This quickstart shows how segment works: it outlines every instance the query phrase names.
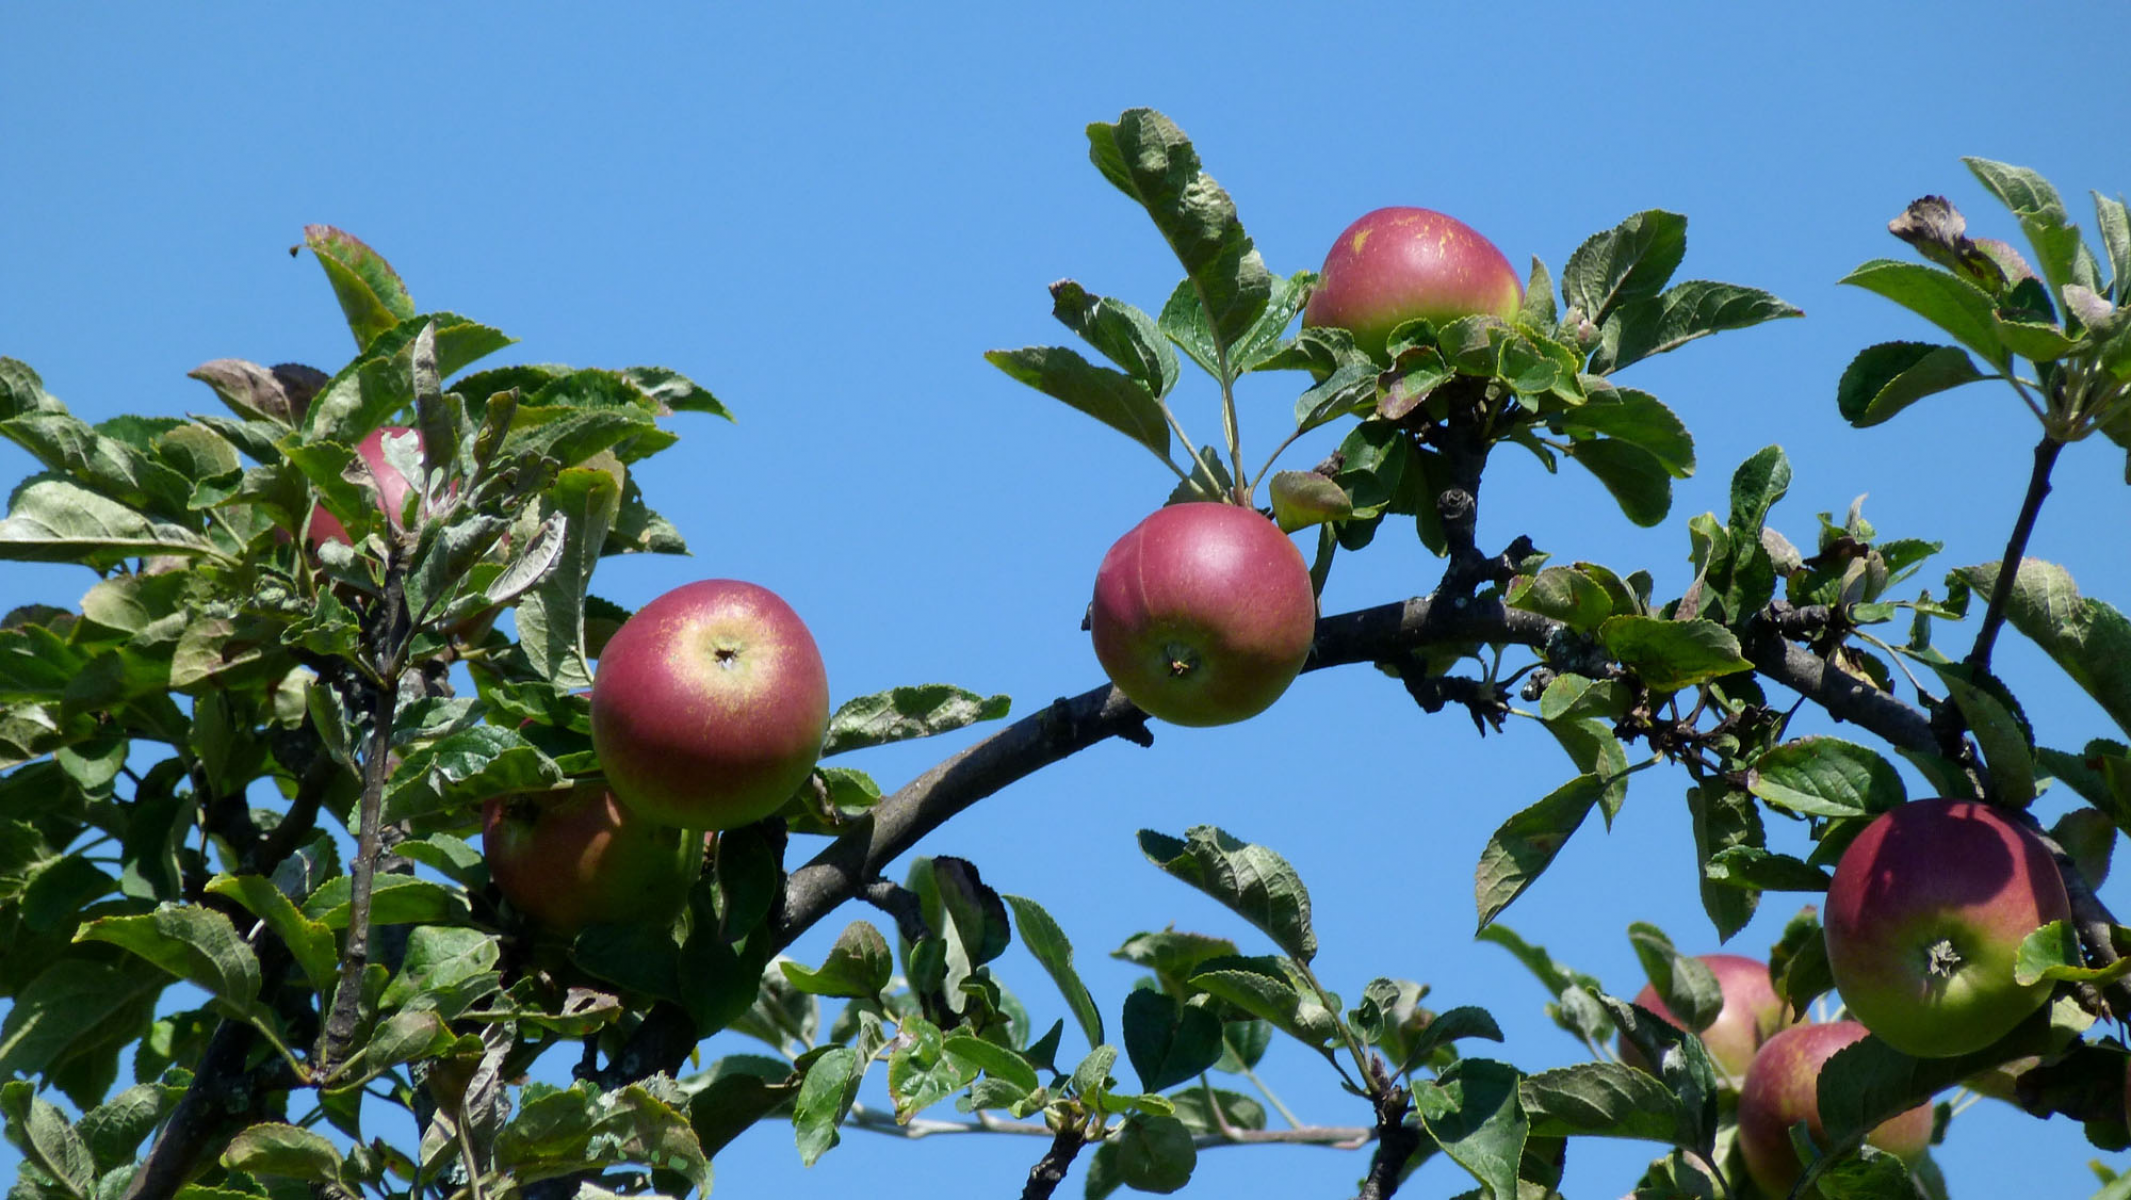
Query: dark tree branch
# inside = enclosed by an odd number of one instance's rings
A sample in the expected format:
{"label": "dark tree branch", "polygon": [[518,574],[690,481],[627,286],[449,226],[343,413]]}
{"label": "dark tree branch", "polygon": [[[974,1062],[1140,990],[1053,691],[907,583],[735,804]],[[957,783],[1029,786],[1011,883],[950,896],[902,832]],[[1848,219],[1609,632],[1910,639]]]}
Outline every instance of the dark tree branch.
{"label": "dark tree branch", "polygon": [[193,1079],[171,1115],[158,1132],[148,1154],[126,1190],[125,1200],[153,1200],[173,1196],[190,1178],[203,1153],[215,1142],[232,1115],[232,1101],[242,1094],[245,1061],[257,1037],[252,1027],[242,1022],[224,1019],[211,1035]]}
{"label": "dark tree branch", "polygon": [[1084,1144],[1084,1137],[1077,1123],[1069,1123],[1058,1130],[1049,1149],[1032,1169],[1022,1195],[1022,1200],[1048,1200],[1065,1177],[1070,1165]]}
{"label": "dark tree branch", "polygon": [[1388,1200],[1401,1186],[1409,1160],[1422,1148],[1423,1136],[1421,1130],[1407,1123],[1406,1118],[1411,1110],[1410,1093],[1383,1073],[1380,1062],[1372,1061],[1370,1067],[1380,1086],[1375,1089],[1376,1133],[1377,1147],[1356,1200]]}
{"label": "dark tree branch", "polygon": [[914,891],[884,879],[875,879],[864,887],[860,893],[860,898],[892,917],[903,940],[914,944],[931,934],[924,915],[922,900]]}
{"label": "dark tree branch", "polygon": [[2006,547],[1983,620],[1966,661],[1980,671],[1988,671],[1996,637],[2004,622],[2015,579],[2043,503],[2051,489],[2050,475],[2064,445],[2046,432],[2033,453],[2034,463],[2027,491]]}

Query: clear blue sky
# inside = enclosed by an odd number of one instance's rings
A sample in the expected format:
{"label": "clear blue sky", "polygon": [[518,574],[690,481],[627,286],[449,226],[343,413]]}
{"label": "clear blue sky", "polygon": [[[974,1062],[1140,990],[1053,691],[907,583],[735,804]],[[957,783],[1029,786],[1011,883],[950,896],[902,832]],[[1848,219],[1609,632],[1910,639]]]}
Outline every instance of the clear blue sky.
{"label": "clear blue sky", "polygon": [[[521,337],[516,360],[676,367],[715,390],[740,422],[681,417],[684,444],[644,470],[645,491],[693,543],[695,558],[612,562],[595,589],[631,607],[692,577],[746,577],[781,592],[812,625],[838,698],[931,679],[1012,695],[1022,713],[1100,680],[1079,621],[1100,554],[1174,482],[1134,445],[999,375],[984,349],[1066,341],[1043,288],[1062,277],[1157,310],[1178,275],[1150,225],[1086,163],[1084,124],[1151,104],[1189,132],[1276,271],[1316,267],[1339,229],[1374,206],[1417,203],[1463,216],[1521,264],[1535,253],[1557,268],[1584,236],[1650,206],[1693,218],[1683,274],[1766,287],[1810,316],[1688,347],[1626,377],[1671,403],[1697,434],[1701,472],[1677,490],[1674,523],[1632,530],[1593,481],[1505,454],[1483,497],[1483,543],[1526,533],[1557,557],[1652,569],[1665,596],[1686,584],[1686,516],[1724,507],[1731,466],[1770,441],[1786,443],[1797,478],[1773,522],[1801,544],[1862,491],[1882,532],[1947,542],[1929,573],[1997,557],[2024,481],[2034,425],[2008,394],[1976,388],[1863,434],[1836,418],[1834,381],[1859,347],[1927,332],[1895,307],[1833,282],[1864,258],[1905,253],[1883,227],[1914,196],[1948,193],[1979,232],[2018,237],[1957,160],[1970,153],[2040,168],[2091,226],[2086,190],[2131,187],[2121,128],[2122,11],[2072,4],[1542,5],[723,5],[10,6],[0,13],[0,345],[86,417],[214,409],[187,369],[217,356],[338,366],[352,347],[316,265],[287,257],[305,222],[340,224],[389,256],[422,306],[466,313]],[[1267,717],[1224,731],[1159,730],[1154,749],[1104,744],[979,806],[925,847],[976,859],[995,886],[1041,899],[1062,922],[1112,1023],[1134,972],[1103,956],[1133,932],[1166,924],[1243,936],[1227,916],[1143,863],[1132,832],[1213,822],[1289,855],[1314,889],[1325,979],[1351,997],[1379,973],[1431,982],[1438,1004],[1490,1003],[1510,1036],[1500,1055],[1530,1069],[1571,1061],[1579,1048],[1542,1019],[1538,989],[1496,948],[1472,943],[1472,864],[1491,829],[1574,772],[1532,723],[1481,741],[1459,713],[1426,717],[1374,671],[1306,676]],[[1653,919],[1689,948],[1708,950],[1678,774],[1639,775],[1613,832],[1587,828],[1505,921],[1629,995],[1640,983],[1624,927]],[[904,1145],[862,1134],[802,1173],[786,1127],[763,1126],[718,1159],[720,1195],[1012,1195],[1042,1144],[999,1137]],[[2083,1195],[2093,1186],[2079,1129],[1981,1104],[1957,1121],[1940,1156],[1957,1195]],[[2097,443],[2068,453],[2032,552],[2065,564],[2091,594],[2130,598],[2122,454]],[[1362,1155],[1249,1147],[1205,1154],[1192,1195],[1338,1195],[1365,1169]],[[1389,531],[1368,554],[1340,560],[1324,604],[1338,612],[1426,591],[1438,566]],[[2002,663],[2050,741],[2067,746],[2104,732],[2102,716],[2012,646]],[[1300,1053],[1283,1053],[1270,1078],[1309,1120],[1367,1122]],[[1576,1145],[1566,1191],[1586,1197],[1627,1191],[1649,1147]],[[0,606],[78,598],[85,574],[7,565]],[[1247,444],[1270,448],[1292,404],[1294,375],[1246,388]],[[862,765],[896,785],[959,741],[878,752]],[[1064,1009],[1019,952],[1005,966],[1044,1024]],[[1761,955],[1793,908],[1775,896],[1732,946]],[[1424,1197],[1470,1186],[1441,1160],[1409,1185]],[[1179,401],[1199,441],[1218,428],[1204,387]],[[30,460],[0,444],[0,480],[19,480]],[[815,959],[852,912],[795,951]],[[1330,448],[1311,441],[1286,462],[1304,468]]]}

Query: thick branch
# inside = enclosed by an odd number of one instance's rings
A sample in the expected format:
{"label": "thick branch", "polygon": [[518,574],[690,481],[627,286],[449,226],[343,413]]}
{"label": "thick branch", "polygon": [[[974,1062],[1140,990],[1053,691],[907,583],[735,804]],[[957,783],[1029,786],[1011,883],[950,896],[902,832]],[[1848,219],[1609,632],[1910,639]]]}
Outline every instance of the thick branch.
{"label": "thick branch", "polygon": [[1049,1149],[1032,1169],[1022,1195],[1022,1200],[1048,1200],[1065,1177],[1068,1169],[1084,1143],[1082,1132],[1077,1123],[1068,1123],[1057,1132]]}
{"label": "thick branch", "polygon": [[1839,670],[1807,650],[1784,639],[1773,622],[1757,617],[1750,627],[1743,653],[1762,675],[1806,697],[1840,721],[1856,723],[1896,747],[1933,754],[1942,752],[1926,713]]}
{"label": "thick branch", "polygon": [[1406,1123],[1411,1106],[1409,1093],[1403,1088],[1387,1081],[1387,1085],[1378,1095],[1375,1103],[1377,1148],[1356,1200],[1386,1200],[1397,1191],[1404,1178],[1407,1163],[1422,1147],[1422,1132],[1417,1128]]}
{"label": "thick branch", "polygon": [[243,1085],[245,1060],[257,1036],[254,1030],[243,1022],[224,1019],[211,1036],[193,1079],[170,1117],[159,1130],[145,1161],[132,1179],[125,1194],[126,1200],[144,1200],[172,1196],[190,1178],[201,1156],[231,1118],[230,1094]]}

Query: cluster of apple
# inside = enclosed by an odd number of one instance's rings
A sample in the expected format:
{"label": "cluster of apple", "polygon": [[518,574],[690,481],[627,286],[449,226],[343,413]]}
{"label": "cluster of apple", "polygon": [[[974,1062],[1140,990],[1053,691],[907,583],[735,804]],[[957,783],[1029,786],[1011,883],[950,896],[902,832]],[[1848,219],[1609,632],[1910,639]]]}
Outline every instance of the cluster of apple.
{"label": "cluster of apple", "polygon": [[496,886],[513,906],[553,933],[567,937],[590,923],[667,920],[680,909],[718,832],[759,821],[775,812],[804,784],[819,757],[830,713],[826,674],[817,646],[804,623],[778,595],[750,582],[716,579],[685,584],[656,598],[624,622],[601,650],[590,699],[592,741],[604,775],[559,792],[493,798],[485,805],[483,851]]}

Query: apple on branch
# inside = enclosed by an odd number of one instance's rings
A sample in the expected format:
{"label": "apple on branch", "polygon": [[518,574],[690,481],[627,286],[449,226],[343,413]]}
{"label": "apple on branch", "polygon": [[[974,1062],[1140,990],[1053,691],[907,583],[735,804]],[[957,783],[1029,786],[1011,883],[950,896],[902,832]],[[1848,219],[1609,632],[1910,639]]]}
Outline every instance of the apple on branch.
{"label": "apple on branch", "polygon": [[[1868,1035],[1864,1024],[1847,1021],[1795,1026],[1775,1034],[1756,1053],[1746,1073],[1738,1108],[1738,1141],[1752,1179],[1769,1197],[1788,1197],[1804,1169],[1791,1140],[1790,1127],[1803,1121],[1817,1146],[1827,1150],[1827,1136],[1818,1111],[1818,1083],[1823,1066],[1836,1052]],[[1912,1164],[1928,1149],[1935,1119],[1928,1102],[1886,1120],[1866,1136],[1865,1143]],[[1799,1200],[1818,1200],[1817,1188]]]}
{"label": "apple on branch", "polygon": [[1314,638],[1316,602],[1307,566],[1291,540],[1257,511],[1225,503],[1193,502],[1161,508],[1117,541],[1106,554],[1097,576],[1089,622],[1097,657],[1112,682],[1139,707],[1155,717],[1186,726],[1213,726],[1241,721],[1268,708],[1300,673]]}
{"label": "apple on branch", "polygon": [[[370,432],[357,446],[357,454],[367,465],[376,486],[378,506],[393,530],[402,528],[407,497],[417,486],[386,461],[383,444],[387,437],[415,436],[418,455],[424,448],[419,431],[399,426],[384,426]],[[314,506],[306,541],[314,548],[330,540],[348,545],[350,539],[344,525],[322,506]]]}
{"label": "apple on branch", "polygon": [[824,662],[807,627],[781,598],[756,584],[720,579],[685,584],[656,598],[624,622],[602,648],[591,693],[591,737],[605,776],[622,803],[652,822],[699,830],[727,830],[758,821],[776,812],[808,778],[820,753],[828,722],[829,700]]}
{"label": "apple on branch", "polygon": [[494,797],[484,803],[482,852],[496,887],[512,905],[543,928],[567,939],[587,924],[669,920],[679,911],[704,861],[705,841],[678,828],[648,821],[617,802],[606,784],[581,780],[566,790]]}
{"label": "apple on branch", "polygon": [[1423,318],[1438,326],[1460,318],[1483,314],[1509,320],[1521,309],[1524,284],[1510,262],[1492,242],[1458,219],[1423,207],[1386,207],[1365,214],[1346,229],[1329,252],[1303,316],[1304,327],[1336,326],[1349,330],[1359,348],[1378,358],[1385,356],[1389,334],[1401,323]]}
{"label": "apple on branch", "polygon": [[[1711,1024],[1698,1034],[1711,1057],[1736,1089],[1760,1046],[1774,1034],[1789,1025],[1786,1006],[1773,989],[1766,964],[1742,955],[1715,953],[1696,956],[1714,974],[1724,1000],[1722,1006]],[[1646,985],[1633,1002],[1676,1028],[1686,1028],[1661,1000],[1654,985]],[[1655,1073],[1634,1046],[1623,1037],[1619,1051],[1623,1063]]]}
{"label": "apple on branch", "polygon": [[2057,866],[2038,838],[1985,803],[1928,798],[1906,803],[1879,816],[1845,849],[1831,880],[1824,912],[1826,946],[1834,983],[1850,1013],[1894,1048],[1921,1058],[1965,1054],[1994,1043],[2045,1002],[2053,986],[2047,979],[2025,987],[2013,977],[2019,946],[2028,935],[2049,922],[2070,919],[2070,902]]}

